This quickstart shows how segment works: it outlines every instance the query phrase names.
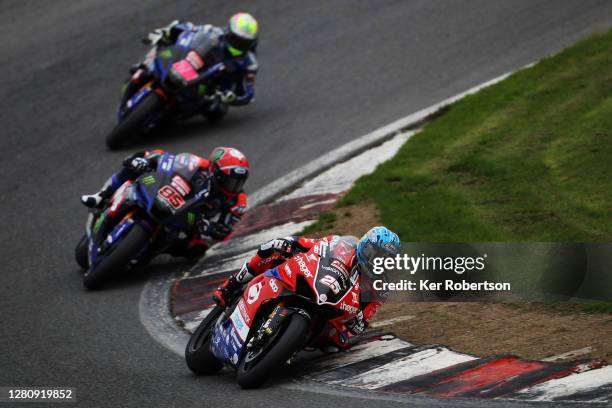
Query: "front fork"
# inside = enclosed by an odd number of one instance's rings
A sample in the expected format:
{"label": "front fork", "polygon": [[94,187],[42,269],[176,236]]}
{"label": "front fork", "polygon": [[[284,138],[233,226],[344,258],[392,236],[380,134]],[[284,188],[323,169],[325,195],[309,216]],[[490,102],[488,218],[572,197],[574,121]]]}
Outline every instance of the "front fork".
{"label": "front fork", "polygon": [[265,322],[251,338],[247,344],[245,349],[250,350],[264,346],[269,340],[277,332],[288,317],[295,313],[301,314],[311,321],[310,315],[302,309],[292,309],[285,307],[283,302],[280,302],[272,311]]}

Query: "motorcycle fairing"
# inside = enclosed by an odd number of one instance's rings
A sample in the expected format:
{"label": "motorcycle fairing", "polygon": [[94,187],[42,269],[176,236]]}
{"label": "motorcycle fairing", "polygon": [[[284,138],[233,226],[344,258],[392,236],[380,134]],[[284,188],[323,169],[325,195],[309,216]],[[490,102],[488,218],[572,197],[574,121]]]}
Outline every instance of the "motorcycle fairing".
{"label": "motorcycle fairing", "polygon": [[240,311],[241,309],[236,305],[231,315],[227,318],[222,320],[215,325],[211,334],[211,350],[217,359],[224,364],[234,367],[237,367],[241,355],[244,348],[249,329],[245,320]]}
{"label": "motorcycle fairing", "polygon": [[263,304],[285,294],[293,294],[278,277],[278,270],[275,274],[273,269],[252,279],[229,317],[218,323],[213,330],[212,334],[211,351],[221,362],[236,368],[244,350],[245,343],[248,338],[252,324],[258,312]]}

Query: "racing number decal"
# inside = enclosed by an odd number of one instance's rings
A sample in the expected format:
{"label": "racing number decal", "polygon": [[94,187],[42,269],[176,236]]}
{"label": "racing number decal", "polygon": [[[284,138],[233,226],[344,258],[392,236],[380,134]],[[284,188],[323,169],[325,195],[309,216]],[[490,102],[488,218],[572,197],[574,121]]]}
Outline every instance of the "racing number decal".
{"label": "racing number decal", "polygon": [[185,203],[185,201],[181,195],[170,185],[166,185],[159,190],[158,195],[171,206],[175,209],[182,207]]}
{"label": "racing number decal", "polygon": [[331,289],[334,294],[338,294],[340,291],[340,286],[338,282],[333,276],[329,275],[326,275],[318,281],[327,286]]}

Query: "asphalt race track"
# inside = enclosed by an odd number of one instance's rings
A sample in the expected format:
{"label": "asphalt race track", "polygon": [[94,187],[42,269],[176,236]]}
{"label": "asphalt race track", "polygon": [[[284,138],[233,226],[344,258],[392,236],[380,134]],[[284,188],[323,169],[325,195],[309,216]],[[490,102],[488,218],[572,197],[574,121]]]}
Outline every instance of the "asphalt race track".
{"label": "asphalt race track", "polygon": [[[601,31],[612,25],[612,2],[605,0],[546,1],[524,0],[321,2],[265,2],[138,0],[41,1],[5,0],[0,3],[1,96],[0,178],[1,232],[1,283],[0,386],[76,386],[78,400],[85,406],[221,406],[312,407],[375,402],[356,395],[292,390],[275,386],[259,391],[241,392],[229,373],[207,379],[191,376],[183,361],[151,339],[139,322],[138,305],[140,291],[149,274],[165,274],[187,266],[183,263],[165,259],[101,292],[87,293],[83,288],[72,250],[82,232],[86,212],[77,201],[80,194],[95,191],[129,151],[153,147],[207,153],[217,145],[237,146],[250,158],[253,170],[247,189],[253,192],[325,152],[392,121],[491,78],[556,51],[591,31]],[[229,112],[228,119],[213,127],[198,119],[119,152],[106,152],[103,138],[112,125],[120,86],[128,67],[147,51],[139,42],[150,28],[164,25],[174,18],[222,24],[230,14],[247,7],[260,21],[262,31],[259,50],[261,72],[258,78],[256,104]],[[412,406],[453,406],[453,402],[416,399]],[[399,402],[385,401],[385,406],[406,405]]]}

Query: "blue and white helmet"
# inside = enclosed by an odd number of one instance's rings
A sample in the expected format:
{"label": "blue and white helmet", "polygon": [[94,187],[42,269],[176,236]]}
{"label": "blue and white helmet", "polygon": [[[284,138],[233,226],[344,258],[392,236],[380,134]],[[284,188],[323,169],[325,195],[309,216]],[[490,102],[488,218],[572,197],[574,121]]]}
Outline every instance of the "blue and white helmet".
{"label": "blue and white helmet", "polygon": [[400,252],[401,243],[397,234],[382,226],[378,226],[372,228],[362,237],[358,243],[356,251],[356,256],[359,268],[361,272],[367,275],[373,276],[374,259],[380,257],[393,257]]}

